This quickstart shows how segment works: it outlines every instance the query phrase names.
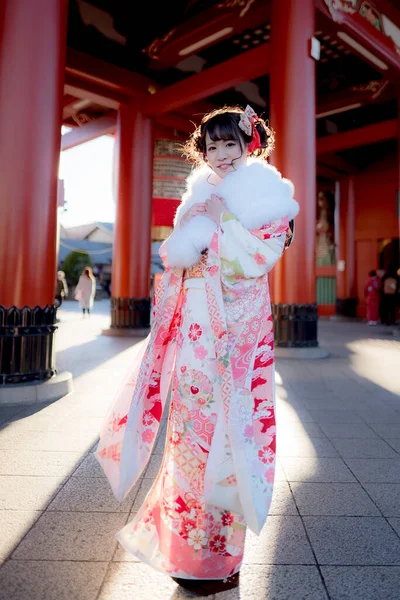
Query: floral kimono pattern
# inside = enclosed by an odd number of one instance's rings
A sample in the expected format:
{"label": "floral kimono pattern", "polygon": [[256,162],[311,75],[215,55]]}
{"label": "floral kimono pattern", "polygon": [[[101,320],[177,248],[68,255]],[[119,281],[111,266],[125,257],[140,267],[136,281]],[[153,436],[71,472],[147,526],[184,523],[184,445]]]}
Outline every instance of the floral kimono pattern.
{"label": "floral kimono pattern", "polygon": [[151,454],[169,389],[171,393],[165,449],[159,474],[136,516],[117,535],[118,540],[130,552],[146,563],[175,577],[203,579],[222,579],[239,571],[243,557],[246,526],[258,534],[267,518],[273,490],[275,462],[275,413],[273,328],[267,274],[283,252],[288,226],[288,217],[284,216],[256,229],[246,228],[230,210],[223,213],[220,225],[213,234],[204,266],[203,277],[186,278],[183,269],[168,265],[168,255],[162,254],[166,268],[156,293],[151,334],[138,351],[136,369],[120,391],[102,430],[96,456],[107,476],[117,498],[124,498],[143,471]]}

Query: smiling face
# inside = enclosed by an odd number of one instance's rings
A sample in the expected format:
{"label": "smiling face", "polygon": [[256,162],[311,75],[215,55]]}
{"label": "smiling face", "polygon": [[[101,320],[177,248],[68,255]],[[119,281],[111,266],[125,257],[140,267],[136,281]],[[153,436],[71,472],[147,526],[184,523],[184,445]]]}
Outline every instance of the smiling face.
{"label": "smiling face", "polygon": [[246,163],[247,155],[247,145],[238,140],[230,139],[218,139],[218,136],[212,136],[217,138],[213,141],[207,131],[205,139],[206,150],[205,154],[207,159],[208,164],[217,175],[222,178],[226,177],[230,172],[234,172],[242,165]]}

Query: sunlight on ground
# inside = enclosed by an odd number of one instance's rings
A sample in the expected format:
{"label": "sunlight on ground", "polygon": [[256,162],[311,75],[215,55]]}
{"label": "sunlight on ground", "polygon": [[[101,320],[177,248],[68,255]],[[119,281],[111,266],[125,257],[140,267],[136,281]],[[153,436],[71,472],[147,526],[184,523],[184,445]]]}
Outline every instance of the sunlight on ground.
{"label": "sunlight on ground", "polygon": [[281,376],[276,370],[275,372],[275,377],[276,395],[277,399],[286,400],[288,395],[283,385],[283,381]]}
{"label": "sunlight on ground", "polygon": [[[393,340],[369,339],[364,339],[348,343],[346,346],[352,354],[349,359],[351,368],[357,375],[366,379],[386,390],[396,395],[400,395],[400,342]],[[388,372],[392,374],[389,378],[387,375]]]}

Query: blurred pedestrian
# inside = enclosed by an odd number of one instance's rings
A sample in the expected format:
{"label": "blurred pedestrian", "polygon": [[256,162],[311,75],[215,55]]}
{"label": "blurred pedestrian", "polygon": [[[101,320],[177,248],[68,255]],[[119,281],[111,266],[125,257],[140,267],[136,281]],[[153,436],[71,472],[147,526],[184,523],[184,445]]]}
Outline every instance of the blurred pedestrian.
{"label": "blurred pedestrian", "polygon": [[55,294],[54,304],[56,308],[56,322],[61,322],[57,314],[58,309],[62,304],[63,300],[68,296],[68,286],[65,275],[64,271],[59,270],[57,273],[56,287]]}
{"label": "blurred pedestrian", "polygon": [[61,270],[57,272],[56,290],[55,295],[55,304],[58,309],[64,300],[68,295],[68,286],[65,275],[64,271]]}
{"label": "blurred pedestrian", "polygon": [[382,323],[386,325],[394,325],[396,320],[396,314],[397,302],[399,286],[399,282],[396,269],[393,264],[389,266],[386,273],[382,279]]}
{"label": "blurred pedestrian", "polygon": [[364,295],[366,300],[367,310],[367,320],[369,326],[373,326],[377,325],[379,314],[380,296],[381,284],[377,274],[376,270],[371,270],[369,273],[369,277],[366,282],[364,288]]}
{"label": "blurred pedestrian", "polygon": [[93,274],[91,267],[86,267],[83,271],[79,279],[77,287],[76,287],[74,296],[76,300],[80,301],[80,306],[82,309],[84,318],[86,313],[90,316],[90,311],[93,307],[94,299],[96,291],[96,280]]}

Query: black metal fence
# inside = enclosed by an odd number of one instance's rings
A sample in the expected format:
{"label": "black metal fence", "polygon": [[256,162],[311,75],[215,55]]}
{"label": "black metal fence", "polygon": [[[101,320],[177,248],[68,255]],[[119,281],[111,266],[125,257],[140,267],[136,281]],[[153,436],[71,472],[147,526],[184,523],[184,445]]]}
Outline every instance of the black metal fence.
{"label": "black metal fence", "polygon": [[314,347],[318,346],[317,330],[318,315],[317,308],[317,304],[272,304],[272,310],[274,325],[275,346],[280,347]]}
{"label": "black metal fence", "polygon": [[0,385],[22,383],[47,380],[56,373],[55,360],[54,334],[57,328],[55,324],[56,314],[56,307],[48,305],[42,308],[38,306],[32,309],[27,307],[20,308],[14,307],[7,308],[0,306]]}
{"label": "black metal fence", "polygon": [[134,299],[136,298],[119,298],[111,297],[111,328],[130,328],[134,329],[149,328],[150,324],[151,302],[150,298]]}

